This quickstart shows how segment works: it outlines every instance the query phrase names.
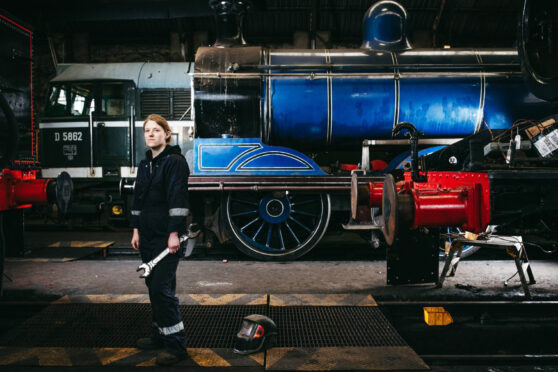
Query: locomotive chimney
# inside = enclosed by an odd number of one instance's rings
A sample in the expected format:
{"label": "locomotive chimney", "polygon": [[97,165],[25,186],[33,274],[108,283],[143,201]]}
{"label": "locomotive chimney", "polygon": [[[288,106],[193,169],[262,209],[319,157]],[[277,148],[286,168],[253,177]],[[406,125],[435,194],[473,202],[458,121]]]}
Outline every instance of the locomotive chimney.
{"label": "locomotive chimney", "polygon": [[244,15],[251,5],[251,0],[209,0],[209,6],[215,11],[216,31],[216,40],[213,46],[222,48],[224,47],[239,46],[246,45],[243,35],[243,23]]}

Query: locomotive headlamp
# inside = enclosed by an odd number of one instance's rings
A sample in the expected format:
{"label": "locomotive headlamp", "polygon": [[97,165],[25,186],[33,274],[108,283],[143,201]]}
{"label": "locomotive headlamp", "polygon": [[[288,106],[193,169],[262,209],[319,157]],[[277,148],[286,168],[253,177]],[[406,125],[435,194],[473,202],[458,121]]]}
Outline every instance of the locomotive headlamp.
{"label": "locomotive headlamp", "polygon": [[123,210],[122,206],[118,205],[113,205],[111,209],[111,211],[112,215],[117,216],[121,216],[123,214]]}
{"label": "locomotive headlamp", "polygon": [[263,351],[271,345],[272,337],[277,334],[277,328],[273,320],[263,315],[254,314],[244,317],[241,328],[236,336],[235,346],[233,351],[236,353],[245,355]]}

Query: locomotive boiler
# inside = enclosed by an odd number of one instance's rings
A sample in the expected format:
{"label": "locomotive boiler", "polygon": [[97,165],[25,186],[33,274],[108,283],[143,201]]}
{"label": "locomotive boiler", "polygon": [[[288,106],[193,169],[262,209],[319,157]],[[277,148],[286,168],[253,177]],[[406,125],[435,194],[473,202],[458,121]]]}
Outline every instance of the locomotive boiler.
{"label": "locomotive boiler", "polygon": [[[345,216],[344,229],[370,231],[374,237],[381,230],[388,246],[397,246],[402,234],[435,249],[401,254],[408,257],[437,257],[436,229],[450,225],[481,233],[490,224],[512,224],[521,219],[520,206],[508,204],[519,195],[549,195],[548,190],[536,189],[541,181],[555,184],[555,172],[540,169],[552,167],[552,160],[536,151],[536,139],[525,137],[525,130],[541,124],[538,120],[556,113],[556,105],[535,95],[532,85],[525,85],[521,59],[516,49],[413,49],[407,37],[407,12],[395,1],[379,1],[368,10],[363,19],[364,40],[360,49],[272,49],[245,45],[241,27],[243,15],[251,3],[243,0],[209,2],[216,12],[218,35],[215,45],[198,49],[193,73],[195,138],[189,188],[192,193],[204,191],[197,210],[204,216],[205,227],[222,241],[230,238],[241,251],[255,258],[267,260],[295,259],[308,252],[322,237],[330,225],[340,225],[335,217],[340,213]],[[521,199],[532,208],[528,214],[535,219],[555,208],[552,198],[527,200]],[[513,156],[491,159],[504,148],[513,150]],[[409,132],[412,140],[393,137],[398,132]],[[536,169],[536,175],[516,172],[526,167]],[[532,222],[523,221],[526,229],[536,230]],[[524,152],[530,161],[518,160]],[[406,169],[396,169],[405,162]],[[498,191],[506,196],[496,198]]]}

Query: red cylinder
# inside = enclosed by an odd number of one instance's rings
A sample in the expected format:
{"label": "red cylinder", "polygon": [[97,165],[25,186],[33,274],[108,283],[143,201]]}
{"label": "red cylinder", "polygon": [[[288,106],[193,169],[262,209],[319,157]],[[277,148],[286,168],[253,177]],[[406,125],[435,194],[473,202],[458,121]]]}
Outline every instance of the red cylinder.
{"label": "red cylinder", "polygon": [[15,199],[16,203],[21,204],[43,203],[47,203],[47,185],[52,180],[46,179],[37,179],[30,181],[20,181],[15,184]]}
{"label": "red cylinder", "polygon": [[369,182],[369,189],[370,193],[369,200],[369,207],[372,208],[381,208],[382,206],[383,190],[383,182]]}
{"label": "red cylinder", "polygon": [[467,222],[467,209],[468,205],[467,190],[460,189],[454,190],[418,190],[413,190],[414,208],[414,213],[413,228],[420,227],[457,226],[464,226]]}

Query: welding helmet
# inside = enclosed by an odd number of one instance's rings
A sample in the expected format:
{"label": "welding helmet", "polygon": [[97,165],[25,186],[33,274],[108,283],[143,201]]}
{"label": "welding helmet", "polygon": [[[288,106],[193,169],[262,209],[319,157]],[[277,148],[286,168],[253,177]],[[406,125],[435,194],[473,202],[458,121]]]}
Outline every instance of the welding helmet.
{"label": "welding helmet", "polygon": [[262,351],[271,345],[272,339],[277,333],[277,328],[275,323],[269,318],[263,315],[253,314],[243,318],[243,321],[240,329],[236,336],[235,346],[233,351],[236,353],[246,355]]}

